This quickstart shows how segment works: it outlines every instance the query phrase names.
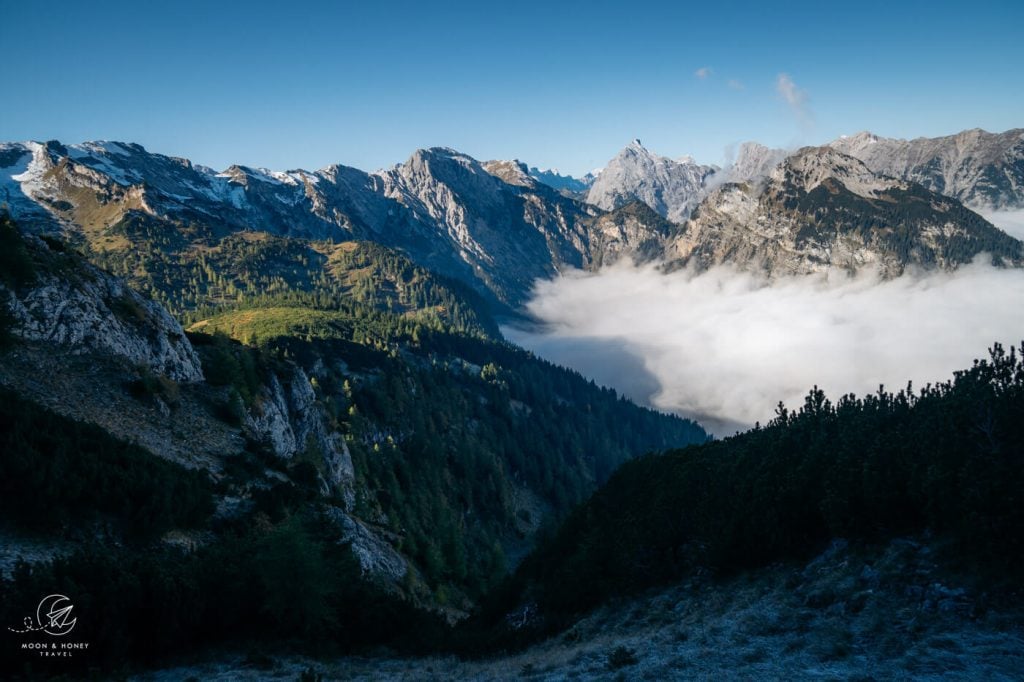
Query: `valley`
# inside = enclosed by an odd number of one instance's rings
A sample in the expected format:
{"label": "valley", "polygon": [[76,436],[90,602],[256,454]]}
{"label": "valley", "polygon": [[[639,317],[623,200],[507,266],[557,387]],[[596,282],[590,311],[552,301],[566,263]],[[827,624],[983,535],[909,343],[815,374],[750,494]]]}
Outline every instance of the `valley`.
{"label": "valley", "polygon": [[[871,675],[914,674],[949,652],[987,643],[977,657],[955,656],[962,673],[1003,675],[1017,663],[1017,586],[1005,562],[1017,558],[1014,456],[1020,452],[1020,364],[1014,348],[1024,245],[974,210],[1024,207],[1017,171],[1024,154],[1019,130],[994,136],[966,131],[952,157],[948,141],[885,143],[903,166],[844,141],[786,152],[751,144],[726,168],[658,156],[634,140],[599,173],[577,180],[514,160],[482,162],[450,148],[417,149],[403,164],[371,173],[340,165],[282,172],[236,165],[220,172],[126,142],[0,144],[0,410],[5,512],[1,616],[14,624],[43,588],[89,594],[95,653],[87,665],[129,668],[149,679],[232,676],[239,665],[258,679],[322,668],[331,676],[530,678],[714,675],[726,669],[753,676],[846,674],[883,659]],[[878,301],[916,296],[907,306],[909,323],[937,340],[968,319],[986,321],[935,365],[924,391],[862,391],[866,366],[917,367],[876,351],[899,337],[889,312],[863,323]],[[840,346],[860,384],[803,393],[834,376],[826,362],[764,373],[781,352],[806,359],[818,345],[772,343],[772,331],[809,320],[807,336],[829,343],[852,330],[855,350]],[[921,590],[945,582],[978,619],[956,610],[918,628]],[[999,288],[971,319],[962,305],[942,309],[946,326],[921,326],[919,310]],[[878,624],[884,603],[899,603],[908,632],[889,638]],[[877,564],[891,581],[866,597],[857,580]],[[140,636],[155,605],[163,610],[159,646]],[[995,576],[991,592],[979,586],[974,561],[985,561]],[[898,577],[909,563],[927,565],[915,583]],[[238,659],[244,648],[268,649],[271,655]],[[222,662],[181,663],[212,651]],[[973,538],[953,518],[975,519]],[[751,329],[763,351],[742,347]],[[991,359],[964,369],[987,346]]]}

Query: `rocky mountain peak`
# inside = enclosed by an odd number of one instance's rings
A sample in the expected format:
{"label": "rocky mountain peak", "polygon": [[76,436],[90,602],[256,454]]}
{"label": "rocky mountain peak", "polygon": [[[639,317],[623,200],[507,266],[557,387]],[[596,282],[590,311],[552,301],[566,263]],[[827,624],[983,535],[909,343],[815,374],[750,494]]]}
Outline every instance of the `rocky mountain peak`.
{"label": "rocky mountain peak", "polygon": [[723,182],[751,182],[766,177],[789,153],[783,149],[773,149],[756,142],[750,141],[740,145],[733,163],[715,175],[716,180]]}
{"label": "rocky mountain peak", "polygon": [[488,172],[478,160],[449,148],[436,147],[417,150],[406,163],[396,167],[393,171],[415,185],[419,186],[436,182],[459,187],[480,194],[497,191],[498,180]]}
{"label": "rocky mountain peak", "polygon": [[486,171],[510,185],[525,187],[535,187],[537,181],[531,175],[528,166],[518,160],[498,160],[496,161],[489,161],[482,164]]}
{"label": "rocky mountain peak", "polygon": [[717,169],[712,166],[703,166],[692,161],[677,161],[654,153],[642,146],[639,139],[635,139],[615,156],[595,179],[588,192],[587,201],[605,210],[612,210],[638,200],[643,202],[668,219],[679,222],[686,218],[702,197],[704,180]]}
{"label": "rocky mountain peak", "polygon": [[931,190],[957,199],[968,205],[981,209],[994,210],[1024,206],[1024,129],[1015,129],[995,134],[977,128],[942,137],[906,139],[887,138],[864,132],[834,140],[829,146],[860,159],[873,171],[921,184]]}
{"label": "rocky mountain peak", "polygon": [[601,170],[588,173],[582,177],[578,178],[568,175],[562,175],[558,169],[540,169],[532,166],[528,171],[531,177],[539,182],[555,189],[572,195],[586,192]]}
{"label": "rocky mountain peak", "polygon": [[871,266],[887,277],[898,276],[909,265],[955,269],[983,252],[992,254],[994,262],[1017,266],[1024,262],[1024,245],[1002,232],[952,198],[945,197],[916,184],[873,172],[860,160],[831,147],[806,147],[791,155],[771,171],[764,183],[744,184],[727,183],[712,191],[666,250],[671,258],[703,268],[725,263],[774,274],[809,274],[837,267],[851,271]]}
{"label": "rocky mountain peak", "polygon": [[860,160],[830,147],[805,147],[787,158],[769,174],[773,182],[786,183],[800,187],[804,192],[809,192],[830,179],[841,182],[851,192],[866,197],[873,197],[899,183],[874,173]]}

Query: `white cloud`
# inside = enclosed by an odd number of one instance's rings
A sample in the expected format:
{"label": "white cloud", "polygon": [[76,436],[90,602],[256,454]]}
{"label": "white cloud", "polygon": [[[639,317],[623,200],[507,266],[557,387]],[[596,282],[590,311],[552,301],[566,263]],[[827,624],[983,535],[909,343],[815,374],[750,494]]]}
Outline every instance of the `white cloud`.
{"label": "white cloud", "polygon": [[812,385],[820,386],[834,399],[845,393],[870,394],[882,384],[891,389],[944,380],[985,353],[995,340],[1010,346],[1024,340],[1024,271],[994,268],[979,261],[954,273],[932,272],[883,281],[875,273],[782,278],[768,285],[763,278],[724,266],[699,274],[687,270],[665,275],[653,267],[614,266],[594,275],[575,272],[554,280],[539,282],[528,310],[545,325],[538,330],[507,329],[509,338],[551,360],[569,366],[640,401],[701,420],[719,436],[771,418],[779,400],[797,408]]}
{"label": "white cloud", "polygon": [[1016,209],[1018,210],[1000,211],[978,211],[983,217],[997,227],[1018,239],[1024,240],[1024,209]]}
{"label": "white cloud", "polygon": [[701,67],[694,72],[695,77],[702,80],[706,79],[712,74],[713,70],[709,67]]}
{"label": "white cloud", "polygon": [[744,84],[740,81],[736,79],[731,79],[727,81],[728,88],[735,90],[744,90],[745,88]]}
{"label": "white cloud", "polygon": [[796,116],[802,127],[809,127],[813,122],[813,117],[808,105],[808,95],[803,89],[799,88],[790,76],[784,72],[777,75],[776,85],[776,89],[789,106]]}

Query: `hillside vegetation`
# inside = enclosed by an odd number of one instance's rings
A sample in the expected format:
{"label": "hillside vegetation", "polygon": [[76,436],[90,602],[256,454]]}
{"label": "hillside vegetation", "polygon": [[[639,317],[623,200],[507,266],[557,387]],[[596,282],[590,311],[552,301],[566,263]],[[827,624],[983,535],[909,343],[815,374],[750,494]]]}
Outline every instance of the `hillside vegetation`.
{"label": "hillside vegetation", "polygon": [[877,540],[926,531],[946,540],[958,562],[1001,580],[1019,581],[1024,542],[1024,363],[1018,351],[995,345],[988,360],[979,361],[949,381],[914,392],[910,388],[861,397],[845,396],[834,404],[815,388],[796,412],[780,406],[773,422],[729,439],[637,459],[622,466],[602,489],[570,516],[557,533],[531,555],[490,606],[497,615],[525,605],[536,615],[514,635],[520,637],[530,630],[545,631],[615,597],[701,574],[727,575],[782,560],[807,558],[835,537]]}
{"label": "hillside vegetation", "polygon": [[[701,442],[707,437],[697,424],[633,405],[613,392],[505,343],[440,332],[408,330],[405,319],[382,315],[360,318],[304,308],[268,308],[227,313],[193,327],[216,335],[192,333],[192,340],[201,353],[209,382],[234,388],[237,404],[251,404],[256,397],[262,371],[287,360],[317,369],[313,390],[352,454],[357,480],[356,513],[362,518],[383,524],[398,540],[399,548],[415,560],[443,601],[445,585],[477,597],[504,574],[510,560],[504,548],[528,548],[532,534],[543,523],[562,518],[630,457],[682,443]],[[258,348],[230,344],[225,335],[261,340]]]}

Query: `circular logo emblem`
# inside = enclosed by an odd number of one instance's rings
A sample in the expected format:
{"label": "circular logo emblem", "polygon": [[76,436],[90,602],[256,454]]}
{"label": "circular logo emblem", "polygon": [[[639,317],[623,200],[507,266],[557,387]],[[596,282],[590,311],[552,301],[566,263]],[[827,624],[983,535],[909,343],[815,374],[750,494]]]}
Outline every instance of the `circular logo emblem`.
{"label": "circular logo emblem", "polygon": [[68,634],[75,626],[77,618],[72,617],[73,605],[68,597],[58,594],[53,594],[42,599],[37,608],[37,622],[43,631],[54,636],[60,636]]}

